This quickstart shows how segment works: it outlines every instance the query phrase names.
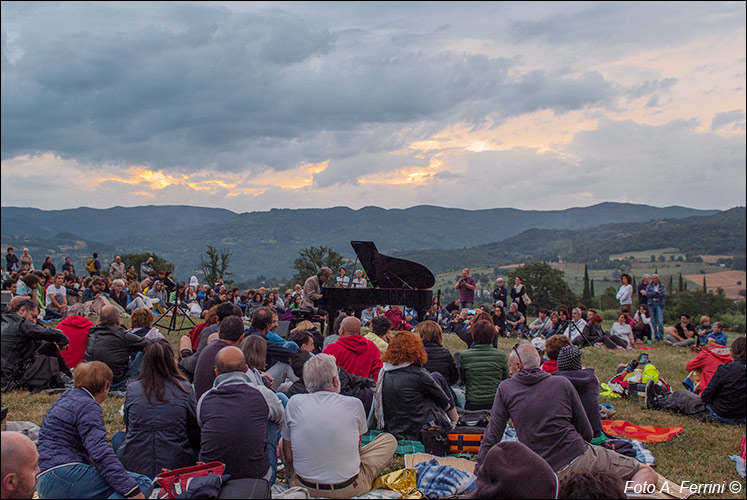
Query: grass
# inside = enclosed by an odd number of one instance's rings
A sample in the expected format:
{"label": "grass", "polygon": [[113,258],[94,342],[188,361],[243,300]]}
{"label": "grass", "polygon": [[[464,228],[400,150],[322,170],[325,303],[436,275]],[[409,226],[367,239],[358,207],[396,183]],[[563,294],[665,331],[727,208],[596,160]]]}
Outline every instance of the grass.
{"label": "grass", "polygon": [[[608,402],[614,405],[617,412],[613,418],[641,425],[680,426],[686,430],[667,443],[646,444],[657,459],[656,471],[678,484],[688,480],[692,483],[727,483],[727,493],[710,495],[706,494],[705,498],[744,498],[744,494],[728,494],[728,484],[733,481],[740,481],[744,493],[745,483],[737,474],[734,462],[728,459],[728,455],[737,455],[746,427],[702,423],[681,415],[658,411],[646,410],[640,401],[633,400],[600,398],[600,402]],[[9,408],[8,420],[22,420],[41,425],[43,417],[58,395],[30,395],[22,390],[2,394],[2,405]],[[657,343],[654,350],[649,351],[651,361],[659,370],[663,378],[675,389],[681,388],[681,380],[686,376],[685,363],[694,356],[688,350]],[[606,382],[613,377],[619,364],[628,363],[636,354],[629,351],[587,348],[583,350],[583,362],[585,367],[593,369],[601,382]],[[105,421],[109,436],[121,429],[123,424],[119,409],[124,402],[123,398],[110,397],[103,404]],[[462,351],[468,347],[455,334],[445,334],[443,342],[453,353]],[[391,472],[404,467],[403,457],[395,456],[384,472]],[[516,340],[500,338],[499,348],[508,353]],[[174,346],[178,342],[179,332],[168,333],[165,328],[160,328]],[[740,334],[729,334],[729,342],[733,341]],[[192,325],[187,321],[183,320],[185,327]],[[608,330],[610,321],[603,326]]]}

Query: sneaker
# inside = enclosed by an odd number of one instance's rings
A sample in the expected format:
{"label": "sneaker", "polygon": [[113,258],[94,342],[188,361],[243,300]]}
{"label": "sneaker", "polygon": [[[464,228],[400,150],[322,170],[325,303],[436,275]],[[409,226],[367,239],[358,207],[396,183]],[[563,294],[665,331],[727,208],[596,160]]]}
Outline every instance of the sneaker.
{"label": "sneaker", "polygon": [[654,408],[656,397],[654,386],[654,380],[649,380],[646,385],[644,402],[647,409],[656,409]]}

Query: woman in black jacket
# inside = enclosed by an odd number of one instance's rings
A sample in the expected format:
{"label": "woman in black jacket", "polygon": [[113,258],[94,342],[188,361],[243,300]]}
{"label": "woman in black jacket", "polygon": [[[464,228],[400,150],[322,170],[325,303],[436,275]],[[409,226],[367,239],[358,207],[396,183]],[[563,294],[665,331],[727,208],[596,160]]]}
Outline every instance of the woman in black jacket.
{"label": "woman in black jacket", "polygon": [[459,379],[459,375],[454,358],[449,350],[442,345],[442,330],[440,326],[433,321],[424,321],[417,325],[416,330],[423,342],[428,361],[423,366],[429,373],[437,372],[441,374],[450,386],[458,383]]}
{"label": "woman in black jacket", "polygon": [[125,433],[118,433],[111,439],[118,458],[128,470],[154,477],[164,468],[173,469],[195,465],[200,443],[200,431],[196,416],[196,401],[194,392],[177,367],[173,351],[168,341],[158,340],[150,343],[145,349],[142,369],[138,380],[128,385],[124,407]]}
{"label": "woman in black jacket", "polygon": [[400,332],[392,340],[382,359],[384,364],[377,383],[375,410],[378,424],[384,431],[393,434],[397,439],[418,440],[421,429],[432,422],[439,426],[449,428],[449,418],[445,412],[453,409],[449,399],[441,385],[435,381],[434,377],[444,379],[437,372],[432,376],[423,366],[428,359],[421,339],[415,334],[408,332]]}

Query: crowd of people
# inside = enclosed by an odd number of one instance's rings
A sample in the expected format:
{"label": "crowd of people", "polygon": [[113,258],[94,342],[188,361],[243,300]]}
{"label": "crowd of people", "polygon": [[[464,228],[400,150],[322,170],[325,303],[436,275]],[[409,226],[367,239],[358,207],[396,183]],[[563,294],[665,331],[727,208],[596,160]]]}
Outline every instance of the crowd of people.
{"label": "crowd of people", "polygon": [[[665,339],[655,324],[666,296],[655,274],[647,285],[632,316],[633,291],[627,274],[621,279],[620,314],[608,332],[602,328],[602,315],[580,306],[540,310],[538,319],[528,323],[529,293],[520,276],[509,291],[499,279],[492,306],[475,308],[474,281],[465,268],[457,285],[458,299],[444,306],[435,302],[422,319],[411,309],[397,304],[374,306],[355,315],[341,314],[332,320],[331,334],[325,336],[313,321],[296,321],[285,337],[277,334],[279,323],[300,309],[323,315],[317,304],[327,281],[341,287],[366,286],[362,274],[350,281],[343,268],[335,281],[328,267],[282,295],[278,290],[239,290],[222,284],[200,285],[195,276],[187,282],[175,282],[171,273],[154,270],[151,258],[141,264],[139,275],[116,258],[105,277],[94,259],[89,276],[79,279],[72,268],[33,270],[33,260],[23,272],[23,257],[11,269],[22,283],[2,317],[2,383],[13,382],[37,355],[47,356],[61,372],[67,390],[53,404],[42,421],[37,456],[19,437],[3,435],[3,489],[25,498],[36,489],[40,498],[148,497],[153,479],[163,468],[175,469],[201,462],[222,461],[226,472],[245,489],[275,482],[281,467],[289,485],[304,488],[314,497],[347,498],[366,493],[394,455],[399,440],[422,440],[424,428],[454,429],[464,411],[490,412],[490,419],[477,457],[475,498],[490,498],[496,490],[496,468],[510,451],[536,467],[536,492],[583,491],[582,477],[610,477],[610,485],[656,483],[657,475],[650,467],[603,446],[598,383],[593,369],[582,367],[582,348],[632,349],[636,344]],[[648,385],[646,407],[682,412],[702,421],[745,422],[745,337],[738,337],[728,350],[720,325],[704,317],[696,329],[684,315],[669,339],[674,345],[698,345],[703,348],[687,368],[702,370],[698,388],[670,393]],[[173,347],[153,325],[158,307],[204,318]],[[111,395],[123,396],[124,428],[108,441],[101,403]],[[443,345],[444,333],[455,333],[468,347],[456,355]],[[501,442],[507,422],[512,420],[519,442],[510,446]],[[507,352],[497,346],[499,337],[514,337],[519,341]],[[39,323],[42,313],[62,320],[54,329]],[[502,482],[528,472],[507,466]],[[380,431],[373,440],[361,448],[362,438],[371,428]],[[120,323],[129,316],[129,330]],[[87,317],[98,315],[95,326]]]}

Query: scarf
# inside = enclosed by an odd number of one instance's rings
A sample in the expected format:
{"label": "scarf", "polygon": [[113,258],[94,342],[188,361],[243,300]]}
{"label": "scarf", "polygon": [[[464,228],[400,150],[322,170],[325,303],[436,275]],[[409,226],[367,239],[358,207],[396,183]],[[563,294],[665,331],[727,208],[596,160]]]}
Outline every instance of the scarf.
{"label": "scarf", "polygon": [[379,373],[378,380],[376,384],[374,407],[374,413],[376,420],[376,429],[383,429],[385,424],[384,423],[383,392],[383,381],[386,373],[412,365],[409,362],[398,365],[393,365],[389,363],[384,363],[382,368]]}

